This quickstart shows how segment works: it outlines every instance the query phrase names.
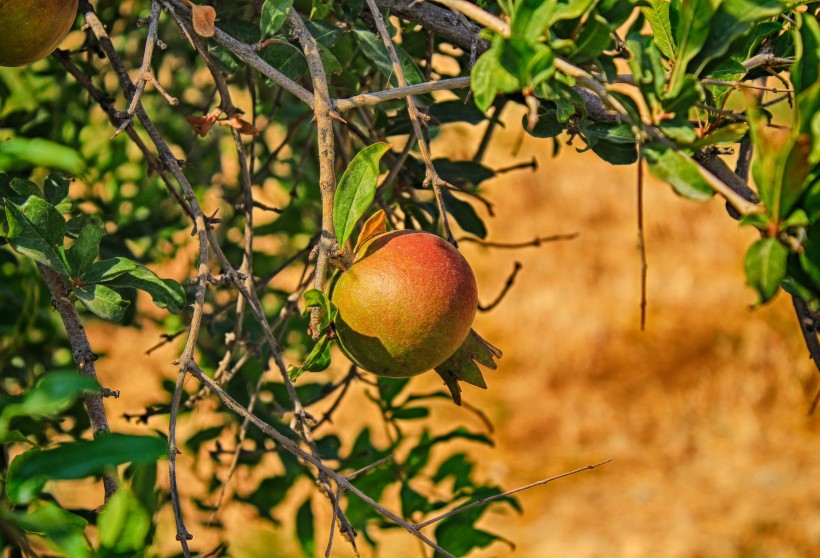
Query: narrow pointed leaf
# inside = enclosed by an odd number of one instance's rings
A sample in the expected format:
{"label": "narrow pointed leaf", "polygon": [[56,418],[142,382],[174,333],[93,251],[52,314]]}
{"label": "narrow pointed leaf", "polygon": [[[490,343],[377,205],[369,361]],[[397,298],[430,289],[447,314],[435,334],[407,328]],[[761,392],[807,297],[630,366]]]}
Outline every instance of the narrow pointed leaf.
{"label": "narrow pointed leaf", "polygon": [[392,147],[388,143],[376,143],[365,148],[356,155],[348,166],[339,183],[335,197],[333,212],[333,221],[339,246],[343,246],[350,237],[356,224],[365,213],[373,201],[375,195],[379,170],[379,162],[383,155]]}

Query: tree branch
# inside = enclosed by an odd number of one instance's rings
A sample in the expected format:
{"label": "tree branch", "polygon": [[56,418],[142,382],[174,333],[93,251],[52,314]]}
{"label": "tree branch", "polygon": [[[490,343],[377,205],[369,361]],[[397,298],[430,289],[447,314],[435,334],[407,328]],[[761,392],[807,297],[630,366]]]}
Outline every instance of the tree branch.
{"label": "tree branch", "polygon": [[[51,295],[52,303],[60,316],[68,336],[74,360],[81,374],[97,381],[95,362],[98,357],[92,350],[78,313],[73,301],[69,298],[70,292],[63,278],[60,274],[48,267],[38,263],[37,266]],[[110,429],[105,410],[101,393],[85,392],[83,397],[93,434],[95,438],[108,433]],[[102,477],[104,489],[105,502],[114,494],[117,488],[116,476],[105,472]]]}

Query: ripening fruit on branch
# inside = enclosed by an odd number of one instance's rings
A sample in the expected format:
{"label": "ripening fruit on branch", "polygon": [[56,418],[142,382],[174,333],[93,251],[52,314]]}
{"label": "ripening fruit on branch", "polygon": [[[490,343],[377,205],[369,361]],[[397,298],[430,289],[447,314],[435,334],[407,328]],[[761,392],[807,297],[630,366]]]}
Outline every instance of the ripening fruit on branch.
{"label": "ripening fruit on branch", "polygon": [[69,31],[76,17],[78,6],[78,0],[0,0],[0,66],[20,66],[32,63],[50,54],[62,41]]}
{"label": "ripening fruit on branch", "polygon": [[343,352],[360,367],[375,374],[390,377],[407,377],[416,375],[439,366],[456,352],[468,336],[477,310],[477,285],[472,270],[463,256],[445,240],[432,234],[408,230],[383,233],[366,240],[357,251],[353,265],[341,275],[332,290],[331,299],[338,309],[338,315],[334,323],[337,337]]}

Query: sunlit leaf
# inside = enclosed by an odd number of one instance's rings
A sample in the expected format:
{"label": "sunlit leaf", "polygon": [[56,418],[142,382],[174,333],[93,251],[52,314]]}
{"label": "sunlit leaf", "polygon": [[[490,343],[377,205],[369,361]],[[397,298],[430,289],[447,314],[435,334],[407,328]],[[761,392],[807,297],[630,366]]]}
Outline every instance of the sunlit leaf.
{"label": "sunlit leaf", "polygon": [[333,221],[337,239],[340,246],[344,246],[352,234],[356,224],[366,212],[374,200],[379,172],[379,162],[383,155],[392,147],[388,143],[376,143],[363,148],[351,161],[339,182],[334,201],[333,214]]}

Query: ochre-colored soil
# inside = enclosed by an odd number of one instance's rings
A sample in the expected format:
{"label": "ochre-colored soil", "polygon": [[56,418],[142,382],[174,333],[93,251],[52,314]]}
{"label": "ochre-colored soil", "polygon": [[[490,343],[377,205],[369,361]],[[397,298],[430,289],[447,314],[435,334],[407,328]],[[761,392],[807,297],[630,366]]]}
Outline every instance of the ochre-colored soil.
{"label": "ochre-colored soil", "polygon": [[[488,249],[465,243],[461,247],[478,274],[480,298],[485,304],[497,296],[516,260],[524,265],[512,290],[493,312],[479,316],[475,329],[505,352],[497,371],[487,373],[488,391],[465,387],[464,400],[484,410],[495,425],[496,448],[473,448],[482,477],[509,489],[589,464],[611,459],[605,466],[520,494],[523,516],[503,507],[487,515],[481,526],[500,533],[517,545],[516,552],[500,542],[475,556],[566,557],[705,557],[805,557],[820,556],[820,468],[817,464],[820,416],[806,417],[820,377],[809,361],[788,296],[780,294],[771,305],[753,310],[754,292],[744,285],[743,254],[756,235],[729,219],[720,200],[699,204],[676,197],[667,186],[647,178],[645,198],[646,239],[649,269],[647,327],[640,331],[640,260],[637,248],[636,167],[616,168],[564,145],[559,158],[552,158],[550,142],[526,137],[515,154],[520,129],[516,115],[499,135],[486,163],[496,168],[536,158],[538,171],[517,170],[485,184],[484,193],[494,201],[497,216],[489,220],[490,240],[516,242],[557,233],[580,232],[578,239],[513,251]],[[146,358],[141,353],[156,342],[157,331],[149,327],[138,333],[95,324],[89,329],[93,347],[109,354],[97,363],[102,385],[123,391],[121,400],[106,402],[112,417],[157,400],[159,377],[173,377],[179,348],[171,345]],[[277,531],[253,519],[247,507],[228,503],[223,514],[234,557],[298,556],[288,511],[278,515],[284,525]],[[467,126],[448,130],[432,147],[437,156],[471,158],[483,130]],[[363,388],[355,387],[333,424],[346,440],[367,421],[380,433],[375,416],[363,415]],[[380,536],[384,547],[377,555],[366,549],[363,556],[420,557],[424,553],[409,535],[396,531]],[[433,416],[438,431],[461,424],[480,431],[484,427],[472,413],[437,402]],[[190,455],[179,457],[185,494],[199,493],[204,466],[191,473]],[[219,538],[192,519],[200,516],[188,505],[195,548],[210,548]],[[329,521],[326,500],[316,495],[313,509],[323,518],[318,527],[318,551],[323,555]],[[216,404],[208,402],[199,415],[181,421],[181,438],[214,421],[206,412]],[[173,519],[165,510],[160,531],[163,553],[175,550]],[[435,376],[414,379],[409,389],[420,392],[439,387]],[[287,501],[299,505],[311,488],[305,484]],[[344,541],[337,539],[333,556],[350,556]],[[145,430],[114,419],[116,430]],[[236,477],[241,486],[253,486],[241,470]],[[166,430],[166,419],[153,419],[150,426]]]}

